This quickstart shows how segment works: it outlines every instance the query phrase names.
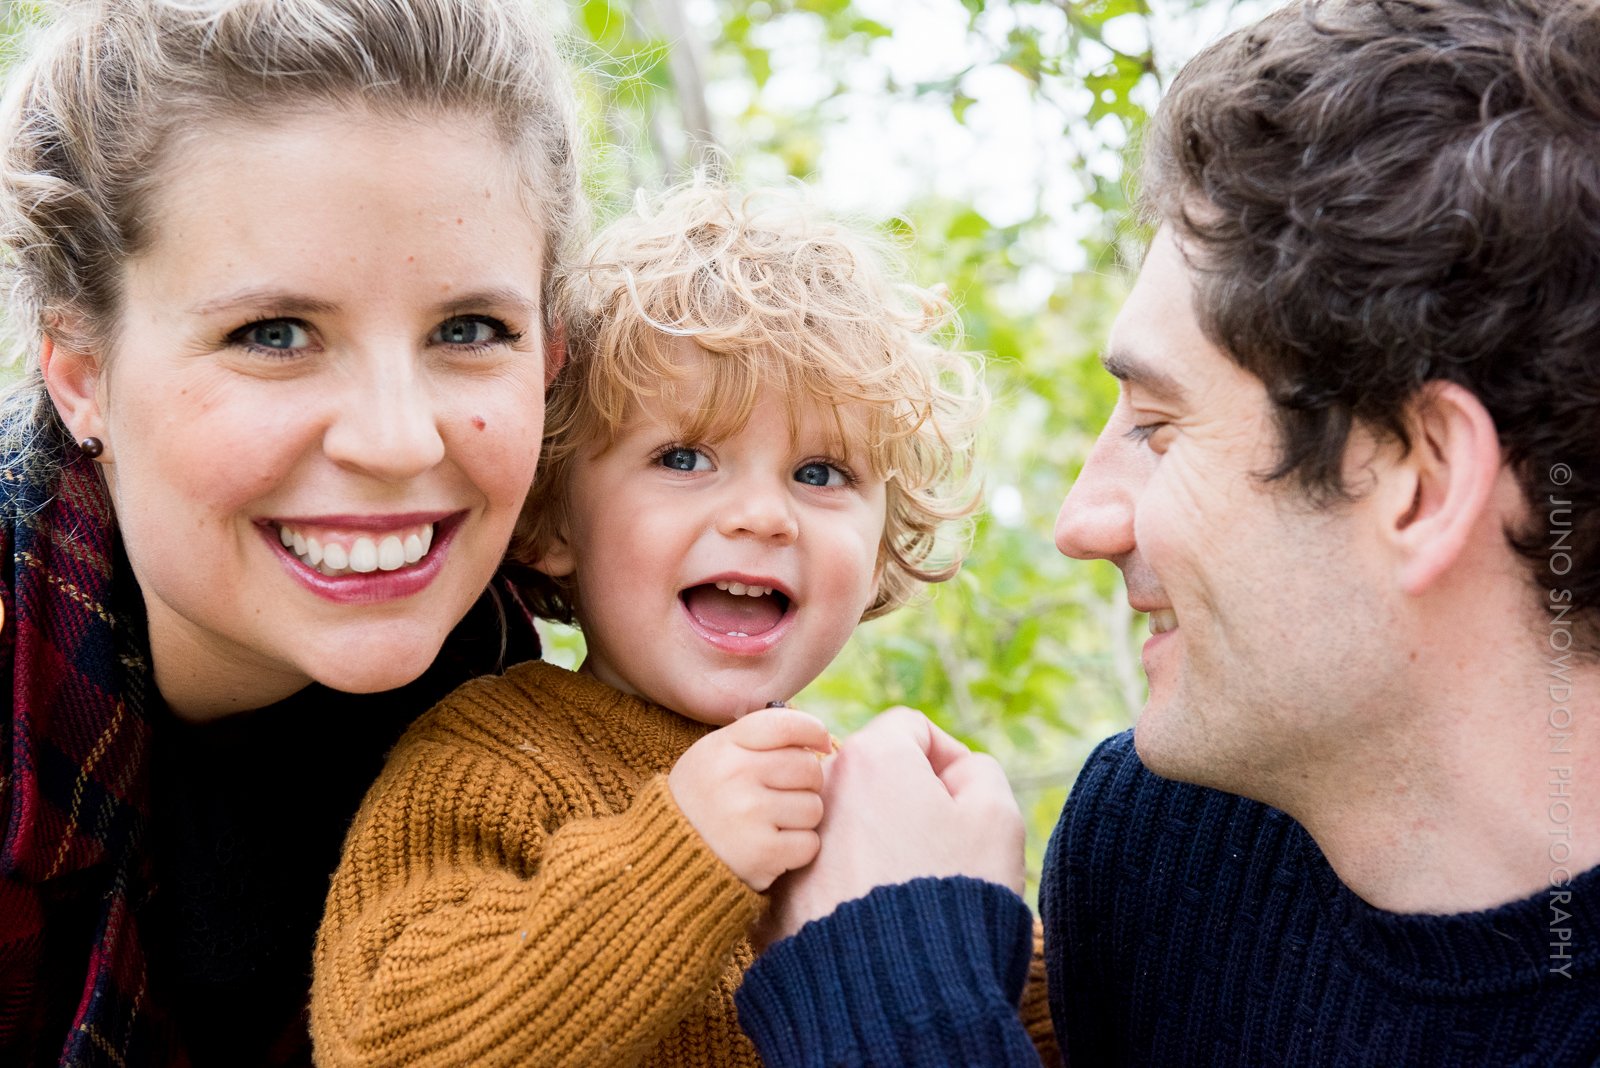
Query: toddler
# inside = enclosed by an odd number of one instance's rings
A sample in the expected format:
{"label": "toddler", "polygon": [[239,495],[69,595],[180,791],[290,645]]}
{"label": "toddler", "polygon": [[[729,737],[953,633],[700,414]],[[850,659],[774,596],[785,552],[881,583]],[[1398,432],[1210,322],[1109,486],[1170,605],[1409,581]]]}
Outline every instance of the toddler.
{"label": "toddler", "polygon": [[774,879],[816,856],[827,729],[812,716],[780,706],[826,668],[860,621],[892,610],[921,583],[949,578],[960,560],[946,528],[973,508],[968,451],[983,398],[972,361],[929,337],[946,318],[942,300],[895,282],[876,242],[815,212],[794,192],[742,195],[699,182],[611,224],[564,280],[560,307],[571,355],[549,389],[544,457],[513,556],[531,565],[533,611],[582,628],[588,655],[577,674],[537,661],[467,684],[421,718],[398,744],[350,831],[317,942],[313,1017],[319,1064],[758,1066],[757,1054],[739,1030],[732,996],[753,955],[746,936]]}

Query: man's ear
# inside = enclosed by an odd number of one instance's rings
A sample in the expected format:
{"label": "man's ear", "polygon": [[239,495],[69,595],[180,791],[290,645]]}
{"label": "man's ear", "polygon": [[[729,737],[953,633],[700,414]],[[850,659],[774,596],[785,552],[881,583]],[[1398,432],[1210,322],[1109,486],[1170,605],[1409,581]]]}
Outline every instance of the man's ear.
{"label": "man's ear", "polygon": [[[1426,385],[1412,401],[1407,417],[1412,446],[1407,454],[1394,460],[1385,475],[1380,501],[1380,517],[1392,546],[1398,551],[1398,573],[1402,589],[1409,594],[1423,593],[1460,559],[1488,510],[1493,507],[1494,490],[1503,470],[1503,457],[1492,416],[1472,392],[1454,383],[1437,382]],[[1493,524],[1497,531],[1503,528],[1504,520],[1497,516]]]}
{"label": "man's ear", "polygon": [[74,438],[80,440],[87,437],[106,438],[101,360],[93,354],[59,341],[47,334],[41,339],[40,366],[46,389],[62,420]]}
{"label": "man's ear", "polygon": [[552,325],[545,338],[545,388],[548,389],[566,362],[567,354],[567,341],[565,325],[558,321]]}

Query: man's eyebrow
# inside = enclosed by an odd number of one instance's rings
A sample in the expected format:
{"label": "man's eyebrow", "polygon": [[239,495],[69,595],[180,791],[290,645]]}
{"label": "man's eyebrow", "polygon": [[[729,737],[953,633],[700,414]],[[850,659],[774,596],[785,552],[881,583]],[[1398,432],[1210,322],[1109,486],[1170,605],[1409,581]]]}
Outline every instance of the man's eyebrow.
{"label": "man's eyebrow", "polygon": [[1143,389],[1162,399],[1172,401],[1183,401],[1187,395],[1186,391],[1176,378],[1164,371],[1154,367],[1134,354],[1125,350],[1111,349],[1102,353],[1101,362],[1106,371],[1120,381]]}

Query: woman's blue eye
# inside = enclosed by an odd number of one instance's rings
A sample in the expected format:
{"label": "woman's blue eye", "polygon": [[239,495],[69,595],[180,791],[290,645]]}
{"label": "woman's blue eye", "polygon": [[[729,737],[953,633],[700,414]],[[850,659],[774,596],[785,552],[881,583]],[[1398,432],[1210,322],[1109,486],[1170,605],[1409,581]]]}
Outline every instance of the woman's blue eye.
{"label": "woman's blue eye", "polygon": [[436,343],[455,345],[480,345],[494,341],[505,335],[505,329],[493,321],[480,316],[464,316],[447,320],[435,330],[432,340]]}
{"label": "woman's blue eye", "polygon": [[799,467],[794,474],[795,481],[817,487],[835,487],[847,484],[847,479],[841,470],[829,464],[820,462],[810,462]]}
{"label": "woman's blue eye", "polygon": [[233,335],[235,340],[260,348],[284,351],[308,347],[311,343],[310,336],[304,325],[294,320],[284,319],[274,319],[250,324]]}
{"label": "woman's blue eye", "polygon": [[658,458],[658,463],[664,467],[685,472],[710,469],[709,460],[698,450],[687,447],[676,447],[663,452]]}

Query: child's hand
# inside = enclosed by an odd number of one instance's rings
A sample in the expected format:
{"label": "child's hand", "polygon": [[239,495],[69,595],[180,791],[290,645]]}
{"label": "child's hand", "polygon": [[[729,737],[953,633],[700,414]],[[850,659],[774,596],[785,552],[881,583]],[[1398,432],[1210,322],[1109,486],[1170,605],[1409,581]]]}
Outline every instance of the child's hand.
{"label": "child's hand", "polygon": [[700,739],[681,756],[669,775],[669,789],[676,803],[718,857],[751,888],[762,893],[784,872],[805,866],[816,856],[820,845],[816,829],[824,814],[821,796],[824,778],[819,755],[830,752],[830,734],[816,717],[788,708],[767,708],[752,712]]}

